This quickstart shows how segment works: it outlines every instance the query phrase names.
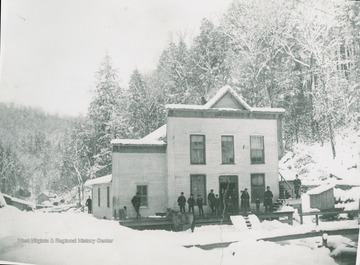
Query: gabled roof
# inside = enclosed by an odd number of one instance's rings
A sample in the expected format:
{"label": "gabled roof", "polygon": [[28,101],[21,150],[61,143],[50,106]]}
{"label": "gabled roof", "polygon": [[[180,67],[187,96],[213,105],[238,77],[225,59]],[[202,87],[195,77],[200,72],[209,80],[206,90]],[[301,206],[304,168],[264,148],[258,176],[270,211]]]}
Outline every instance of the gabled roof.
{"label": "gabled roof", "polygon": [[286,111],[282,108],[254,108],[247,104],[245,100],[233,89],[229,86],[224,86],[204,105],[196,105],[174,104],[169,104],[165,106],[168,109],[176,109],[199,110],[207,110],[214,109],[232,111],[247,111],[255,113],[283,113]]}
{"label": "gabled roof", "polygon": [[204,106],[204,108],[212,108],[228,93],[245,109],[249,111],[251,110],[251,108],[240,95],[239,95],[229,86],[223,86],[215,95],[215,96],[210,99]]}
{"label": "gabled roof", "polygon": [[110,175],[112,174],[101,177],[96,178],[88,180],[85,182],[84,186],[90,186],[100,184],[106,184],[111,182],[112,180],[112,175]]}

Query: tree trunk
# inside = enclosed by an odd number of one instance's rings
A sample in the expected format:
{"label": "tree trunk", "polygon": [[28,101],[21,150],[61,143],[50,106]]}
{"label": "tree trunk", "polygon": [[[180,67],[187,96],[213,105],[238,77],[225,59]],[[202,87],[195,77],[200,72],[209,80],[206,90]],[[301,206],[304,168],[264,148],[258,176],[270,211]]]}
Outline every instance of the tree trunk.
{"label": "tree trunk", "polygon": [[332,150],[333,159],[337,158],[336,157],[336,153],[335,144],[334,134],[332,124],[331,116],[329,114],[328,116],[328,121],[330,137],[330,141]]}

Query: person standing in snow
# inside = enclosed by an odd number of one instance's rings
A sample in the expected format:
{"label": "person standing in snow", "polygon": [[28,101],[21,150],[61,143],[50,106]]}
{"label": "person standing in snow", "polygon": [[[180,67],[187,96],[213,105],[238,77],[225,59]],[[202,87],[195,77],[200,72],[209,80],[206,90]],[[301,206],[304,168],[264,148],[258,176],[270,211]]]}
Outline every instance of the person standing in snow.
{"label": "person standing in snow", "polygon": [[92,213],[92,201],[90,197],[90,195],[86,201],[86,204],[85,204],[88,208],[88,212],[89,214]]}
{"label": "person standing in snow", "polygon": [[249,194],[247,190],[247,189],[246,187],[242,193],[241,198],[241,206],[244,213],[245,214],[247,213],[249,208],[250,208],[249,200],[250,198]]}
{"label": "person standing in snow", "polygon": [[136,192],[136,195],[133,197],[131,201],[135,209],[137,216],[136,218],[140,218],[141,217],[139,211],[141,203],[141,199],[139,195],[139,192]]}
{"label": "person standing in snow", "polygon": [[273,193],[271,191],[269,186],[267,186],[267,189],[264,194],[264,200],[265,212],[271,212],[272,210],[272,205]]}
{"label": "person standing in snow", "polygon": [[187,201],[188,205],[188,209],[190,213],[191,211],[194,215],[195,214],[194,211],[195,200],[193,194],[190,194],[190,196]]}
{"label": "person standing in snow", "polygon": [[209,205],[211,209],[212,213],[212,215],[215,215],[215,205],[214,207],[215,196],[213,192],[213,189],[211,189],[210,193],[208,195],[208,199]]}
{"label": "person standing in snow", "polygon": [[184,192],[181,192],[181,195],[179,196],[177,201],[180,208],[180,212],[183,213],[185,213],[185,209],[186,199],[184,195]]}
{"label": "person standing in snow", "polygon": [[294,186],[296,199],[299,199],[301,196],[301,190],[300,192],[301,184],[302,184],[300,179],[298,178],[298,174],[296,174],[296,179],[294,181]]}
{"label": "person standing in snow", "polygon": [[196,204],[197,204],[199,211],[199,215],[200,217],[204,217],[203,204],[203,199],[199,193],[197,200],[196,199]]}

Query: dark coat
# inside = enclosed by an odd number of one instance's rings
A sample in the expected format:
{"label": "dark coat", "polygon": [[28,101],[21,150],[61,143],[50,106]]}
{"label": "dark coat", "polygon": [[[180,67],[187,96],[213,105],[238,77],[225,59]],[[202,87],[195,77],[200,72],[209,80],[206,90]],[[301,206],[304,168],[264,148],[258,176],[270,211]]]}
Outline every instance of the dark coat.
{"label": "dark coat", "polygon": [[221,206],[220,205],[220,198],[215,198],[214,202],[214,206],[217,207]]}
{"label": "dark coat", "polygon": [[86,201],[86,206],[91,209],[92,205],[92,201],[89,197]]}
{"label": "dark coat", "polygon": [[187,201],[188,205],[191,207],[193,207],[195,204],[195,199],[193,197],[189,197]]}
{"label": "dark coat", "polygon": [[196,203],[198,207],[202,207],[203,205],[203,200],[201,197],[196,199]]}
{"label": "dark coat", "polygon": [[295,189],[299,189],[301,185],[301,180],[299,179],[295,179],[294,181],[294,185]]}
{"label": "dark coat", "polygon": [[132,199],[131,201],[133,205],[135,208],[139,208],[141,203],[141,199],[140,196],[136,195],[132,198]]}
{"label": "dark coat", "polygon": [[186,202],[186,198],[182,195],[180,196],[179,196],[177,201],[179,206],[185,206]]}
{"label": "dark coat", "polygon": [[210,192],[208,195],[208,200],[209,204],[212,204],[210,205],[214,204],[215,198],[215,197],[214,193]]}
{"label": "dark coat", "polygon": [[268,191],[265,191],[264,196],[264,206],[271,206],[272,204],[273,194],[270,190],[266,190]]}
{"label": "dark coat", "polygon": [[241,207],[250,207],[250,202],[249,204],[250,197],[248,192],[247,191],[243,191],[241,197]]}

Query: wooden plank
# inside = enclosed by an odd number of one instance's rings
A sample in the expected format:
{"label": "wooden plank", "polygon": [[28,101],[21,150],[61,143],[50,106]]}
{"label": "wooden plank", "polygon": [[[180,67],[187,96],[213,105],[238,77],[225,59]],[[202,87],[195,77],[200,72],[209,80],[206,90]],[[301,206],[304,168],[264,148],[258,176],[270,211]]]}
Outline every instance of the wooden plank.
{"label": "wooden plank", "polygon": [[329,230],[325,230],[308,232],[308,233],[295,234],[280,236],[261,238],[257,239],[259,242],[259,240],[275,242],[282,241],[298,239],[313,237],[321,236],[325,233],[329,235],[347,235],[351,234],[351,235],[360,233],[359,232],[359,228],[347,228],[349,229]]}
{"label": "wooden plank", "polygon": [[317,215],[332,214],[349,213],[359,213],[360,211],[360,210],[351,210],[337,211],[333,210],[335,211],[328,211],[312,212],[308,212],[300,213],[300,216],[306,216]]}
{"label": "wooden plank", "polygon": [[[263,240],[264,241],[276,242],[290,240],[306,238],[313,237],[321,236],[325,233],[329,235],[354,235],[359,233],[359,228],[350,228],[348,229],[332,230],[314,231],[306,233],[293,234],[289,235],[270,237],[258,238],[257,241]],[[229,246],[230,244],[238,242],[239,241],[229,241],[225,242],[220,242],[209,244],[199,245],[201,244],[191,245],[185,245],[184,247],[190,248],[191,247],[196,247],[200,248],[204,250],[210,250],[218,248],[224,248]]]}

